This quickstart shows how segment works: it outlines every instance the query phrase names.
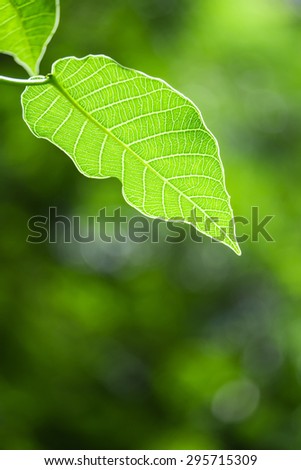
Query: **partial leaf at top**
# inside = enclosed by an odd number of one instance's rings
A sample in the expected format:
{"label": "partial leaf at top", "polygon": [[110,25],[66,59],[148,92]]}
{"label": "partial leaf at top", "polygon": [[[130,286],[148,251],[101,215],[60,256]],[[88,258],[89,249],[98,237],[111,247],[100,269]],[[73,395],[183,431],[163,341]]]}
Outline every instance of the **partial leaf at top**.
{"label": "partial leaf at top", "polygon": [[205,126],[199,111],[193,103],[162,80],[153,78],[134,70],[123,67],[108,57],[100,55],[79,59],[72,57],[58,60],[53,66],[48,84],[27,87],[22,96],[23,116],[31,131],[38,137],[46,138],[67,153],[84,175],[95,178],[118,177],[122,183],[124,196],[129,204],[148,216],[190,222],[201,232],[215,239],[219,239],[240,255],[240,250],[236,241],[232,221],[233,215],[225,185],[224,173],[216,140]]}
{"label": "partial leaf at top", "polygon": [[59,19],[59,0],[0,0],[0,52],[6,53],[11,55],[15,58],[16,62],[23,66],[27,72],[31,75],[39,73],[39,65],[45,51],[46,47],[53,35],[57,27]]}

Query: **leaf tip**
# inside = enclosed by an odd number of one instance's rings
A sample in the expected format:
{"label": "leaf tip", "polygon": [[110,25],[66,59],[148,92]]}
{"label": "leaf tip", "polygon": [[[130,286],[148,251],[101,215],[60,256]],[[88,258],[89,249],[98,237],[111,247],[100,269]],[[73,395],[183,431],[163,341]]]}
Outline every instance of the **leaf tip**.
{"label": "leaf tip", "polygon": [[232,246],[234,247],[231,247],[235,253],[236,255],[241,256],[242,254],[242,252],[237,242]]}

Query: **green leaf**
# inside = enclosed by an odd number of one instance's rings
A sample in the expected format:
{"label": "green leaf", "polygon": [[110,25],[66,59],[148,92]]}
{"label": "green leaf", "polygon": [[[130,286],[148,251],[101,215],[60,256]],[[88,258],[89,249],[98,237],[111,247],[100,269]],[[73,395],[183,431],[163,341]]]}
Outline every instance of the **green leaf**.
{"label": "green leaf", "polygon": [[39,65],[47,46],[53,35],[58,25],[59,19],[59,0],[0,0],[0,52],[6,53],[13,56],[17,63],[23,66],[30,75],[39,73]]}
{"label": "green leaf", "polygon": [[27,87],[22,96],[23,118],[35,136],[47,139],[59,147],[71,157],[80,172],[89,177],[97,178],[116,177],[122,182],[124,196],[127,202],[145,215],[170,220],[181,220],[192,223],[200,231],[213,238],[219,239],[240,255],[240,250],[235,238],[232,221],[233,215],[228,194],[225,187],[224,173],[219,154],[218,144],[203,122],[200,112],[192,102],[163,81],[121,66],[112,59],[102,55],[90,56],[80,59],[73,57],[61,59],[54,63],[48,84]]}

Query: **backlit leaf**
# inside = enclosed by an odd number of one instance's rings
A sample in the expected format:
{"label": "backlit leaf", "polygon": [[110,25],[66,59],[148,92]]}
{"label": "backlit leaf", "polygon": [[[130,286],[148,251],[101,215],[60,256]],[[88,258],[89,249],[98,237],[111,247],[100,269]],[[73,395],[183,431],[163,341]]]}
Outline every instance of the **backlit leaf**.
{"label": "backlit leaf", "polygon": [[54,33],[57,27],[59,19],[59,0],[0,0],[0,51],[11,55],[15,58],[16,62],[23,66],[30,74],[37,74],[39,71],[39,64],[44,54],[47,45]]}
{"label": "backlit leaf", "polygon": [[162,80],[153,78],[134,70],[123,67],[107,56],[90,56],[80,59],[72,57],[59,60],[53,65],[52,73],[47,84],[27,87],[22,96],[23,116],[31,131],[38,137],[46,138],[67,153],[72,159],[80,172],[89,177],[97,178],[116,177],[122,182],[124,196],[128,203],[144,214],[169,220],[182,220],[193,224],[201,232],[226,244],[240,255],[240,250],[236,241],[232,221],[233,215],[228,194],[225,187],[224,170],[220,159],[218,144],[203,122],[200,112],[193,103]]}

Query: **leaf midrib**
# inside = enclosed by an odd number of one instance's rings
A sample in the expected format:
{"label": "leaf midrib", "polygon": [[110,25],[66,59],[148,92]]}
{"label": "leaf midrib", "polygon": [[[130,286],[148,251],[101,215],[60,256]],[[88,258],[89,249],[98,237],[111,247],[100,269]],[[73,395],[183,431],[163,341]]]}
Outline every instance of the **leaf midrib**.
{"label": "leaf midrib", "polygon": [[[227,238],[232,246],[236,249],[235,243],[223,229],[223,228],[216,223],[206,212],[206,211],[199,206],[184,193],[183,193],[167,179],[158,172],[146,161],[125,143],[122,141],[108,129],[100,123],[92,116],[81,106],[77,102],[59,83],[54,75],[55,74],[49,74],[49,85],[53,85],[65,98],[89,120],[95,124],[98,127],[106,134],[111,137],[123,147],[132,154],[160,179],[167,184],[173,189],[182,197],[189,201],[193,206],[201,211]],[[121,180],[122,184],[125,183]]]}
{"label": "leaf midrib", "polygon": [[[20,23],[23,34],[28,45],[28,47],[31,53],[31,57],[33,61],[35,60],[34,57],[32,47],[26,32],[26,28],[24,26],[23,20],[20,13],[19,9],[14,0],[9,0],[12,6],[15,10],[17,14],[17,17]],[[34,75],[36,71],[37,70],[34,70],[27,64],[26,63],[27,66]]]}

